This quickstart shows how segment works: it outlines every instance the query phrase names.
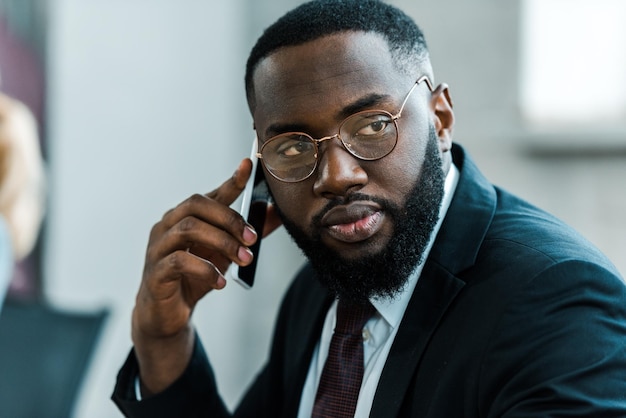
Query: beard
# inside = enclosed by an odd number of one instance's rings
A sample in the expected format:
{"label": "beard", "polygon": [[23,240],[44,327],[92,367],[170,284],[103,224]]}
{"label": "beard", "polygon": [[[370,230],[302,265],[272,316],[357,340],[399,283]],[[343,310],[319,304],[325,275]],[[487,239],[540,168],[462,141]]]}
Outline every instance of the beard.
{"label": "beard", "polygon": [[387,245],[376,254],[368,254],[356,259],[346,260],[340,253],[329,248],[323,243],[319,232],[314,232],[310,237],[276,207],[285,228],[310,262],[316,273],[318,280],[340,299],[353,303],[361,304],[372,298],[393,298],[403,289],[412,273],[423,260],[425,251],[438,220],[440,207],[444,192],[444,175],[438,148],[438,139],[432,124],[429,128],[429,139],[427,144],[425,157],[420,175],[409,192],[402,207],[387,200],[356,193],[329,203],[312,221],[312,231],[319,231],[320,221],[324,213],[333,207],[353,201],[372,201],[377,203],[392,220],[394,224],[393,232]]}

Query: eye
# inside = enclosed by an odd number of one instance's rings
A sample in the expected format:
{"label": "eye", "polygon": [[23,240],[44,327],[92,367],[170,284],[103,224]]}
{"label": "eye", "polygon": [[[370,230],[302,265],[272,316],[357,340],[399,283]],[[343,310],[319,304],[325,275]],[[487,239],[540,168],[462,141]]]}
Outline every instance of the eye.
{"label": "eye", "polygon": [[295,157],[311,152],[314,148],[314,144],[309,140],[304,137],[300,136],[295,136],[297,137],[284,138],[276,148],[275,151],[277,154],[284,158],[291,158]]}
{"label": "eye", "polygon": [[381,133],[386,129],[390,122],[386,120],[377,120],[368,124],[361,128],[356,132],[356,136],[370,136],[377,135]]}
{"label": "eye", "polygon": [[392,127],[393,121],[388,115],[376,113],[368,113],[364,114],[360,114],[350,120],[346,124],[345,129],[350,132],[352,137],[371,138],[379,138],[389,133]]}

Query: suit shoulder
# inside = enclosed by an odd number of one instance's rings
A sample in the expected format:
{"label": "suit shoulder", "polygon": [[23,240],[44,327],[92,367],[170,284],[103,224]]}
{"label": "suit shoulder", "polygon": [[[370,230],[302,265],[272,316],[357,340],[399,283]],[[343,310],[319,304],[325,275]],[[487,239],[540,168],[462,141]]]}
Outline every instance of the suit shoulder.
{"label": "suit shoulder", "polygon": [[567,262],[580,262],[594,265],[614,275],[620,276],[615,267],[601,251],[573,228],[561,220],[545,211],[503,190],[496,188],[498,202],[495,214],[479,253],[479,258],[499,258],[519,267],[534,269],[536,274],[555,265]]}

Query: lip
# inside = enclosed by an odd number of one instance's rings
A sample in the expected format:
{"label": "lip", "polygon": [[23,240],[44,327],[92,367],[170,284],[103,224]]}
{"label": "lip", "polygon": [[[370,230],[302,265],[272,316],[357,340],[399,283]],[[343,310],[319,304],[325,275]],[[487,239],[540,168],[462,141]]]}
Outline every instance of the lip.
{"label": "lip", "polygon": [[321,220],[321,224],[331,237],[341,242],[352,243],[363,241],[368,239],[377,233],[381,228],[383,224],[384,214],[379,206],[371,203],[356,202],[345,206],[339,206],[335,207],[326,213]]}

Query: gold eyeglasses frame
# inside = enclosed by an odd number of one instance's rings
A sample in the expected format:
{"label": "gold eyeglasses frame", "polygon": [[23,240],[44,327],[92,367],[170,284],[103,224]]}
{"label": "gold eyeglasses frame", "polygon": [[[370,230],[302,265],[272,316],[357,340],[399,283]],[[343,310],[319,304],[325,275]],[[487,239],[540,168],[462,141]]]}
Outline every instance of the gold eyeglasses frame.
{"label": "gold eyeglasses frame", "polygon": [[[319,146],[322,142],[338,138],[345,149],[356,158],[365,161],[371,161],[380,159],[391,153],[396,146],[399,134],[398,131],[397,121],[401,116],[407,102],[412,93],[420,83],[425,82],[431,92],[435,91],[428,75],[423,75],[416,80],[402,102],[400,109],[395,116],[387,111],[378,109],[373,109],[357,112],[344,119],[340,124],[336,134],[316,139],[303,132],[287,132],[272,137],[263,143],[256,154],[258,158],[263,164],[268,172],[276,179],[283,182],[293,183],[303,181],[310,177],[314,173],[317,168],[319,157]],[[395,141],[393,147],[383,155],[375,157],[363,157],[358,155],[351,149],[350,145],[345,143],[341,137],[340,133],[346,121],[353,118],[358,115],[365,114],[379,113],[389,116],[395,127]],[[315,162],[309,173],[304,178],[290,179],[284,179],[275,174],[265,163],[262,154],[263,150],[267,144],[278,138],[284,137],[291,135],[300,135],[311,140],[315,148],[314,158]]]}

